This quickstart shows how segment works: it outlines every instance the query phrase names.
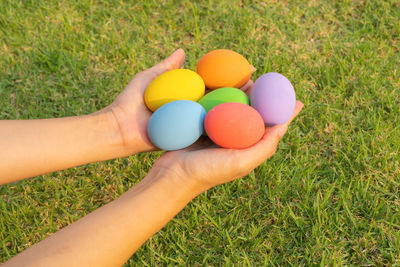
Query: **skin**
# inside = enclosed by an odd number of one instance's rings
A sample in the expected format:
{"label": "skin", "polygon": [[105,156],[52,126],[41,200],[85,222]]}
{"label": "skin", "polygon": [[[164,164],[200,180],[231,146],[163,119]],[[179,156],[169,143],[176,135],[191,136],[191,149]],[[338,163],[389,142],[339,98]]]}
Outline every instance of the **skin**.
{"label": "skin", "polygon": [[[291,119],[287,124],[267,128],[263,137],[258,143],[248,149],[238,150],[218,148],[205,137],[192,146],[182,150],[164,153],[155,163],[149,173],[134,187],[123,194],[118,198],[29,248],[5,263],[4,266],[121,266],[149,238],[159,230],[194,198],[211,187],[228,182],[245,175],[274,154],[280,140],[286,132],[290,122],[297,116],[304,105],[298,101]],[[124,90],[111,105],[102,110],[91,115],[79,117],[47,120],[25,121],[0,121],[0,147],[6,147],[6,152],[0,151],[0,181],[5,183],[47,172],[96,161],[125,156],[155,149],[151,144],[146,133],[147,122],[151,114],[143,103],[144,92],[149,83],[157,76],[168,70],[182,66],[184,59],[184,52],[180,48],[164,61],[149,69],[136,75]],[[248,92],[252,84],[251,80],[243,89]]]}
{"label": "skin", "polygon": [[164,72],[182,66],[185,56],[184,51],[179,49],[164,61],[147,70],[136,75],[111,105],[94,114],[74,117],[36,120],[14,120],[0,121],[0,184],[8,183],[14,181],[93,162],[128,156],[136,153],[155,149],[147,137],[147,123],[151,115],[144,103],[143,96],[145,90],[153,79]]}

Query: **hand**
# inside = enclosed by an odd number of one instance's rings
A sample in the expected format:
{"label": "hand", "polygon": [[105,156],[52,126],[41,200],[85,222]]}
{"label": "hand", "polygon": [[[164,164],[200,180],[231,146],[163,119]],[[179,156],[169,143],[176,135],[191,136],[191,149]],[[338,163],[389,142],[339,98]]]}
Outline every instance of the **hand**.
{"label": "hand", "polygon": [[147,125],[152,113],[146,106],[144,102],[144,93],[149,84],[158,76],[167,71],[182,67],[186,55],[182,49],[178,49],[166,59],[151,68],[137,74],[133,78],[124,90],[120,94],[111,105],[100,111],[101,112],[110,113],[114,116],[110,116],[115,120],[114,126],[117,127],[121,137],[121,143],[124,155],[119,156],[127,156],[139,152],[154,150],[155,148],[150,141],[147,135]]}
{"label": "hand", "polygon": [[265,134],[259,142],[250,148],[240,150],[220,148],[215,145],[208,138],[203,137],[197,142],[191,146],[185,149],[171,152],[167,152],[160,157],[153,166],[153,170],[170,172],[184,181],[202,188],[203,191],[216,185],[225,183],[248,174],[252,170],[274,154],[276,152],[277,146],[280,140],[286,132],[290,123],[299,113],[304,106],[301,102],[297,100],[294,112],[290,120],[285,125],[277,125],[270,128],[266,128]]}
{"label": "hand", "polygon": [[154,149],[147,136],[147,124],[151,114],[144,103],[144,94],[145,90],[152,80],[166,71],[182,66],[185,56],[183,49],[179,49],[165,60],[151,68],[136,75],[121,94],[117,97],[112,104],[100,111],[90,115],[86,115],[53,119],[31,120],[20,120],[0,121],[0,184],[6,183],[50,172],[99,161],[128,156],[138,152]]}

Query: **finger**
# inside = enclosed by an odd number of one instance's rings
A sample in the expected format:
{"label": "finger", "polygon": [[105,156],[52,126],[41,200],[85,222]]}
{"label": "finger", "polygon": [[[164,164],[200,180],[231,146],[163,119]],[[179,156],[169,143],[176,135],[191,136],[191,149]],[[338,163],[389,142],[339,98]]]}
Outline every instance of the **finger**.
{"label": "finger", "polygon": [[247,149],[243,150],[244,154],[243,158],[247,158],[249,160],[253,162],[254,166],[257,166],[270,157],[275,153],[278,144],[281,138],[283,137],[287,130],[289,125],[294,118],[299,114],[302,109],[304,105],[301,101],[296,101],[295,109],[289,121],[281,125],[277,125],[273,127],[267,128],[263,137],[258,143],[251,147]]}
{"label": "finger", "polygon": [[152,81],[158,76],[167,71],[178,68],[182,67],[185,57],[185,53],[183,49],[180,48],[174,52],[169,56],[161,62],[157,64],[151,68],[139,73],[133,78],[128,86],[133,85],[134,88],[140,88],[143,92]]}
{"label": "finger", "polygon": [[277,125],[266,129],[264,134],[260,141],[252,147],[246,149],[248,153],[247,159],[253,162],[254,166],[257,166],[270,157],[275,153],[278,144],[280,140],[286,131],[287,126],[281,125]]}
{"label": "finger", "polygon": [[240,88],[240,90],[241,90],[247,94],[247,93],[253,85],[255,83],[250,79],[245,85]]}
{"label": "finger", "polygon": [[304,105],[301,101],[296,101],[295,107],[291,117],[285,124],[288,126],[298,115],[302,109],[303,109]]}
{"label": "finger", "polygon": [[156,77],[169,70],[170,70],[182,67],[183,64],[185,59],[185,53],[183,49],[179,48],[169,56],[161,62],[146,71],[153,73]]}
{"label": "finger", "polygon": [[[253,80],[250,79],[245,85],[240,88],[241,90],[245,92],[248,97],[250,97],[251,89],[252,88],[254,84]],[[251,66],[251,73],[253,73],[257,70],[256,69],[252,64]]]}
{"label": "finger", "polygon": [[251,94],[253,87],[254,84],[252,84],[252,86],[245,92],[249,99],[250,99],[251,95]]}
{"label": "finger", "polygon": [[302,102],[298,101],[296,101],[295,107],[291,117],[290,118],[286,123],[281,125],[276,125],[279,126],[278,133],[281,139],[283,137],[287,130],[289,125],[298,115],[304,106],[304,105]]}

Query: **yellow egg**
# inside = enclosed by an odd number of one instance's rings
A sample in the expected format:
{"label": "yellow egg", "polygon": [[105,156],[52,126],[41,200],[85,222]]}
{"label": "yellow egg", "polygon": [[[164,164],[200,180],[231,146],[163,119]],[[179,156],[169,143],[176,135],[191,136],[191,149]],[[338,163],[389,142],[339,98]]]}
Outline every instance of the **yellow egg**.
{"label": "yellow egg", "polygon": [[153,112],[163,105],[176,100],[186,100],[197,101],[204,95],[205,89],[205,85],[203,79],[196,72],[186,69],[175,69],[166,72],[154,79],[147,88],[145,94],[145,102],[147,107]]}

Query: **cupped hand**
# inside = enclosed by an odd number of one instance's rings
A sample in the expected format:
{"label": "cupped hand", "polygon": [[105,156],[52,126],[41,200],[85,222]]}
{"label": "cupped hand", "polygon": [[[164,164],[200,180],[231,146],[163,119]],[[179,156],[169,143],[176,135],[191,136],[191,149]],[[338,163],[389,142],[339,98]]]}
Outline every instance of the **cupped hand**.
{"label": "cupped hand", "polygon": [[150,141],[147,134],[147,125],[152,113],[146,106],[144,102],[144,93],[149,84],[158,76],[167,71],[182,67],[185,57],[185,53],[182,49],[178,49],[164,60],[151,68],[137,74],[133,78],[126,87],[114,101],[113,103],[101,111],[111,114],[115,124],[120,134],[121,144],[124,156],[133,154],[137,152],[141,152],[154,150],[155,148]]}
{"label": "cupped hand", "polygon": [[201,188],[205,190],[214,186],[225,183],[248,174],[256,167],[272,156],[276,152],[277,146],[280,140],[286,132],[290,123],[299,113],[304,106],[301,102],[297,100],[294,112],[290,120],[285,124],[267,128],[263,137],[258,143],[249,148],[240,150],[220,148],[211,142],[207,137],[203,137],[197,142],[186,149],[164,153],[156,162],[153,166],[154,170],[169,172],[173,175],[177,176],[185,182],[193,182]]}

